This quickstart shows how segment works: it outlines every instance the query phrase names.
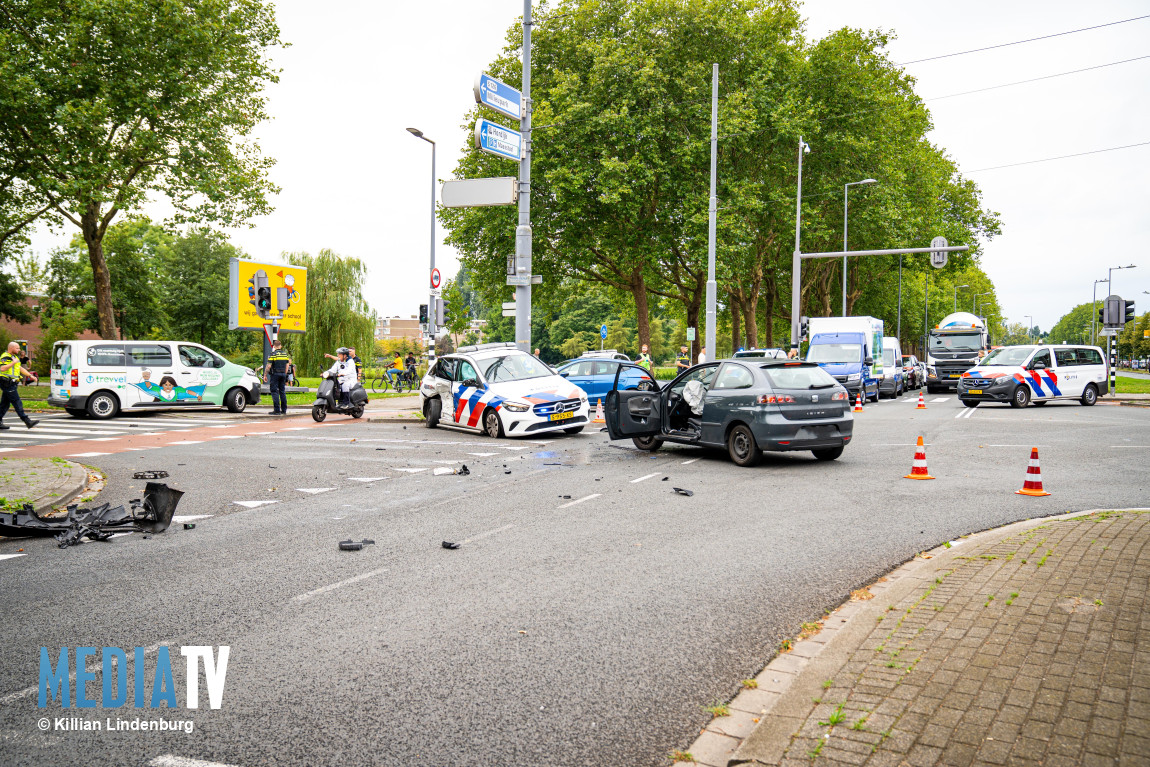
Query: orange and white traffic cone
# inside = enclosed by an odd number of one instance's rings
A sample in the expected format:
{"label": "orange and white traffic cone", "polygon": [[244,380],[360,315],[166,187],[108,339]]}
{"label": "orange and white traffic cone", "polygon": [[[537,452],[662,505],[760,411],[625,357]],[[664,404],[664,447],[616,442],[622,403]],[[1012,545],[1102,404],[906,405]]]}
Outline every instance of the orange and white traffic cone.
{"label": "orange and white traffic cone", "polygon": [[1023,488],[1014,492],[1019,494],[1037,497],[1050,495],[1050,493],[1044,491],[1037,447],[1033,447]]}
{"label": "orange and white traffic cone", "polygon": [[920,389],[918,403],[916,409],[927,409],[925,405],[923,393]]}
{"label": "orange and white traffic cone", "polygon": [[862,399],[862,391],[861,388],[856,399],[856,402],[852,411],[855,413],[864,412],[863,404]]}
{"label": "orange and white traffic cone", "polygon": [[605,423],[604,412],[603,410],[602,399],[598,399],[596,409],[592,423],[602,424]]}
{"label": "orange and white traffic cone", "polygon": [[918,480],[931,480],[935,478],[929,474],[927,466],[923,437],[919,435],[917,443],[916,451],[911,472],[903,478]]}

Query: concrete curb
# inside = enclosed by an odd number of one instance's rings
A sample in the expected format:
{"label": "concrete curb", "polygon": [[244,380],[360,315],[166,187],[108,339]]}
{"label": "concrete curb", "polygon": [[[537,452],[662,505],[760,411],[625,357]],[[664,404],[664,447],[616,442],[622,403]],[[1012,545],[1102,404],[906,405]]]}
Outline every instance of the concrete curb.
{"label": "concrete curb", "polygon": [[413,423],[422,424],[424,421],[422,415],[415,411],[411,411],[410,415],[394,414],[365,415],[365,420],[369,423],[400,423],[409,424]]}
{"label": "concrete curb", "polygon": [[[30,471],[36,472],[31,492],[18,481],[14,484],[5,483],[0,490],[0,495],[12,495],[14,500],[30,503],[37,514],[49,512],[54,507],[64,505],[84,493],[88,486],[88,470],[85,466],[69,461],[62,461],[58,459],[23,459],[8,457],[5,461],[18,462],[25,462],[17,465],[28,466]],[[52,467],[50,473],[56,475],[51,479],[44,479],[42,475],[48,466]],[[34,462],[41,462],[39,469]],[[65,470],[56,469],[61,465]],[[26,475],[21,479],[28,480]]]}
{"label": "concrete curb", "polygon": [[821,631],[807,640],[796,642],[789,653],[777,655],[756,678],[757,688],[743,690],[728,704],[731,716],[713,718],[704,731],[687,750],[694,758],[694,764],[710,767],[734,767],[738,765],[769,765],[778,764],[796,731],[801,728],[811,708],[811,701],[823,692],[822,681],[833,677],[874,629],[876,618],[885,612],[887,605],[900,600],[916,589],[928,587],[940,569],[945,569],[972,547],[988,545],[1039,525],[1105,510],[1093,509],[1038,517],[975,533],[925,552],[929,559],[918,556],[890,572],[867,588],[875,598],[859,602],[848,601],[827,616]]}
{"label": "concrete curb", "polygon": [[68,461],[70,471],[67,480],[60,483],[57,496],[33,503],[37,515],[49,511],[54,507],[64,505],[83,494],[88,486],[88,470],[85,466]]}

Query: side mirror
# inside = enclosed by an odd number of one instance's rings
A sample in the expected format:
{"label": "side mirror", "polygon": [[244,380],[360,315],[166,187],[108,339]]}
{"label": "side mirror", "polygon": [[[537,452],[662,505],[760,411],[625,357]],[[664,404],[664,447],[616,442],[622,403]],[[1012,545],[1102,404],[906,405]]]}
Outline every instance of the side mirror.
{"label": "side mirror", "polygon": [[468,378],[462,382],[463,386],[468,387],[478,388],[479,384],[477,380],[472,378]]}
{"label": "side mirror", "polygon": [[869,356],[865,358],[864,363],[865,365],[870,366],[874,364],[874,358]]}
{"label": "side mirror", "polygon": [[571,375],[569,371],[564,371],[559,373],[559,375],[565,378],[567,378]]}
{"label": "side mirror", "polygon": [[1046,369],[1046,364],[1040,361],[1032,363],[1031,368],[1033,370],[1042,370]]}

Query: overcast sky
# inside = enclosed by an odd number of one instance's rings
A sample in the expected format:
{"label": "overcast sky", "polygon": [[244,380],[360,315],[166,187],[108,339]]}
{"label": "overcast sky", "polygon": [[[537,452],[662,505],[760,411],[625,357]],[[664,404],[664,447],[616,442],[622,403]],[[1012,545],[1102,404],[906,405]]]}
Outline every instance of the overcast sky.
{"label": "overcast sky", "polygon": [[[522,0],[425,0],[419,3],[372,0],[336,0],[326,3],[283,0],[275,5],[283,36],[293,47],[275,53],[283,78],[269,93],[272,121],[258,130],[263,151],[278,161],[271,175],[284,191],[274,199],[275,213],[229,235],[254,258],[276,260],[285,249],[315,252],[324,247],[363,259],[369,267],[368,300],[383,315],[411,315],[427,295],[430,215],[430,146],[404,131],[411,125],[438,142],[437,176],[450,179],[464,141],[463,117],[472,105],[474,76],[503,48],[505,31],[522,15]],[[994,281],[1004,313],[1013,322],[1030,315],[1046,330],[1069,308],[1090,299],[1094,280],[1107,277],[1106,267],[1134,263],[1139,268],[1114,273],[1116,291],[1150,309],[1150,259],[1146,257],[1150,228],[1150,146],[996,170],[979,169],[1150,141],[1150,58],[1049,80],[927,103],[936,123],[932,138],[981,186],[986,206],[1002,214],[1003,234],[987,245],[981,263]],[[1017,1],[926,3],[919,0],[818,0],[803,7],[812,40],[844,26],[892,30],[891,59],[903,62],[1073,30],[1150,14],[1150,2]],[[1036,42],[908,65],[922,97],[930,98],[1150,55],[1150,18]],[[447,278],[459,268],[454,252],[437,244],[437,263]],[[42,254],[62,239],[40,233],[33,244]]]}

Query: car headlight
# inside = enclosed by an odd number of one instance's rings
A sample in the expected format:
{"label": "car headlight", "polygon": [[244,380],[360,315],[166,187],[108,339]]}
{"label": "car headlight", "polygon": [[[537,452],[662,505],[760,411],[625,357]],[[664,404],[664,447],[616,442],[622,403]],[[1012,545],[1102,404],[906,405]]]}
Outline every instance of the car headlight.
{"label": "car headlight", "polygon": [[857,381],[861,379],[861,374],[857,373],[852,373],[847,376],[847,381]]}
{"label": "car headlight", "polygon": [[512,412],[525,412],[530,409],[530,405],[512,402],[505,402],[503,406],[506,409]]}

